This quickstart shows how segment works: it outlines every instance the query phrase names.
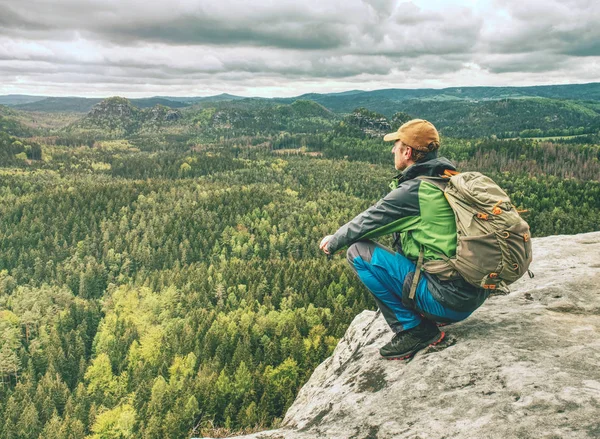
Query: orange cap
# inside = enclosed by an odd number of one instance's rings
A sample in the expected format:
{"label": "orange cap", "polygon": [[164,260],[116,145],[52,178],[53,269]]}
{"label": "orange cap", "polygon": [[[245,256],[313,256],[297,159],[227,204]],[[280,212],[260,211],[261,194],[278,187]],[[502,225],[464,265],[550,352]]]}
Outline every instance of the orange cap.
{"label": "orange cap", "polygon": [[414,119],[400,126],[397,132],[391,133],[384,136],[384,141],[393,141],[400,140],[406,145],[420,151],[429,151],[428,147],[431,142],[439,142],[439,134],[433,124],[425,120],[419,119]]}

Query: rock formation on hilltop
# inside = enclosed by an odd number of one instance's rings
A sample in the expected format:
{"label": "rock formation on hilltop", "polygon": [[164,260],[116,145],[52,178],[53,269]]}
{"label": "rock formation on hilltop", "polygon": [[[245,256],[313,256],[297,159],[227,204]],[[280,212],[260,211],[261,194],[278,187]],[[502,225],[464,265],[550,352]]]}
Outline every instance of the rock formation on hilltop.
{"label": "rock formation on hilltop", "polygon": [[380,137],[388,133],[392,130],[390,123],[385,116],[371,111],[364,108],[358,108],[346,117],[345,122],[349,125],[361,131],[365,135],[369,137]]}
{"label": "rock formation on hilltop", "polygon": [[158,104],[146,111],[147,115],[146,119],[148,119],[154,122],[162,123],[163,122],[170,122],[179,120],[181,117],[181,112],[177,110]]}
{"label": "rock formation on hilltop", "polygon": [[179,110],[171,108],[158,104],[150,108],[141,109],[133,105],[128,99],[120,97],[112,97],[102,101],[94,106],[86,116],[71,126],[71,128],[87,130],[87,129],[100,130],[105,133],[112,135],[120,136],[133,134],[142,131],[152,131],[160,128],[165,125],[174,123],[180,120],[182,116]]}
{"label": "rock formation on hilltop", "polygon": [[513,284],[509,295],[492,297],[468,319],[446,328],[446,341],[435,347],[426,349],[407,362],[382,360],[377,349],[387,342],[391,335],[382,316],[367,310],[356,317],[332,355],[316,369],[286,414],[282,428],[243,437],[247,439],[346,438],[366,439],[401,438],[453,439],[560,438],[600,438],[600,232],[570,236],[556,236],[534,239],[534,279],[524,278]]}
{"label": "rock formation on hilltop", "polygon": [[140,111],[137,107],[133,106],[128,99],[120,97],[112,97],[104,100],[94,106],[88,114],[88,117],[96,119],[113,118],[125,118],[132,117]]}

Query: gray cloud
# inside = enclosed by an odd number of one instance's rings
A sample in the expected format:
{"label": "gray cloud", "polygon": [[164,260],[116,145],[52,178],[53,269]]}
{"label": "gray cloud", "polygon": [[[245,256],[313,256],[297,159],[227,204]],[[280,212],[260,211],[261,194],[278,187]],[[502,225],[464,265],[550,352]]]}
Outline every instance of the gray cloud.
{"label": "gray cloud", "polygon": [[539,0],[520,1],[510,0],[495,3],[495,6],[504,12],[506,17],[488,28],[486,38],[491,50],[501,53],[528,53],[544,51],[559,54],[573,56],[600,56],[600,3],[596,1],[584,0],[545,1]]}
{"label": "gray cloud", "polygon": [[[467,0],[456,3],[416,0],[402,2],[393,0],[306,0],[302,3],[290,0],[248,2],[240,0],[184,0],[168,2],[150,2],[138,0],[64,0],[57,2],[42,0],[0,0],[0,93],[54,91],[73,83],[83,93],[102,93],[112,85],[115,93],[182,93],[241,90],[245,94],[274,93],[286,94],[360,86],[366,88],[506,84],[579,81],[592,79],[600,57],[600,6],[590,0],[513,0],[480,2],[475,6]],[[72,87],[61,94],[73,94]]]}
{"label": "gray cloud", "polygon": [[67,0],[51,3],[41,0],[30,0],[25,4],[18,0],[1,0],[8,19],[3,20],[0,33],[37,39],[45,33],[47,38],[62,40],[69,32],[81,35],[88,39],[131,45],[146,43],[159,43],[173,45],[216,45],[274,47],[305,50],[334,49],[356,52],[397,53],[405,54],[426,53],[442,53],[468,49],[473,43],[482,21],[464,8],[450,9],[444,12],[428,13],[411,3],[398,3],[387,0],[349,0],[342,4],[324,0],[311,0],[301,4],[289,0],[271,3],[232,1],[230,6],[219,0],[207,0],[173,5],[169,3],[109,2],[82,1]]}
{"label": "gray cloud", "polygon": [[533,73],[541,73],[568,67],[568,59],[555,54],[544,52],[539,53],[505,54],[485,57],[488,59],[483,60],[479,63],[481,67],[486,69],[492,73],[498,74],[510,72]]}
{"label": "gray cloud", "polygon": [[276,24],[266,23],[262,26],[250,27],[240,27],[212,20],[201,21],[196,17],[179,17],[166,24],[146,24],[142,23],[136,26],[125,26],[103,29],[102,34],[118,43],[129,43],[142,41],[173,44],[196,44],[233,45],[241,43],[248,45],[297,49],[330,49],[340,47],[348,42],[348,38],[340,26],[323,27],[321,23],[286,23]]}
{"label": "gray cloud", "polygon": [[198,45],[202,44],[229,45],[239,44],[304,49],[316,49],[337,47],[348,41],[347,32],[341,27],[349,21],[339,20],[333,8],[302,9],[294,2],[283,2],[275,7],[264,5],[239,2],[228,7],[214,0],[174,4],[167,2],[143,3],[135,1],[123,2],[83,2],[68,0],[53,3],[37,0],[26,2],[3,0],[4,19],[0,19],[0,31],[6,35],[37,38],[44,33],[48,39],[62,39],[66,31],[75,31],[90,39],[110,41],[120,44],[133,44],[147,42],[181,45]]}

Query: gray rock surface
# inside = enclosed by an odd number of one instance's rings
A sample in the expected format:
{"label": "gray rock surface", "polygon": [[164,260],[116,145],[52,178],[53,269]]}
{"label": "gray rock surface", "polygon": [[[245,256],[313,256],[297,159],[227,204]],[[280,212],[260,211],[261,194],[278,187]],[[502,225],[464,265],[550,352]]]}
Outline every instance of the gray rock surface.
{"label": "gray rock surface", "polygon": [[400,438],[447,439],[528,438],[600,438],[600,232],[569,236],[556,236],[534,239],[534,279],[524,278],[512,285],[510,295],[492,297],[467,320],[446,328],[446,342],[420,352],[411,361],[387,361],[379,357],[378,348],[389,340],[391,334],[382,316],[367,310],[356,317],[331,356],[316,369],[286,414],[282,428],[243,437],[256,439],[345,438],[367,439]]}

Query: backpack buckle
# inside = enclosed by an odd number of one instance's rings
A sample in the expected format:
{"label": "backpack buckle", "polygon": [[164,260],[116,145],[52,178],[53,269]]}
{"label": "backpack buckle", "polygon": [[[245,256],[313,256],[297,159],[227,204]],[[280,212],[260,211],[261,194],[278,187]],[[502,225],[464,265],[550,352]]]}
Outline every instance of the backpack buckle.
{"label": "backpack buckle", "polygon": [[484,220],[488,220],[489,219],[489,215],[485,213],[477,213],[477,218]]}

